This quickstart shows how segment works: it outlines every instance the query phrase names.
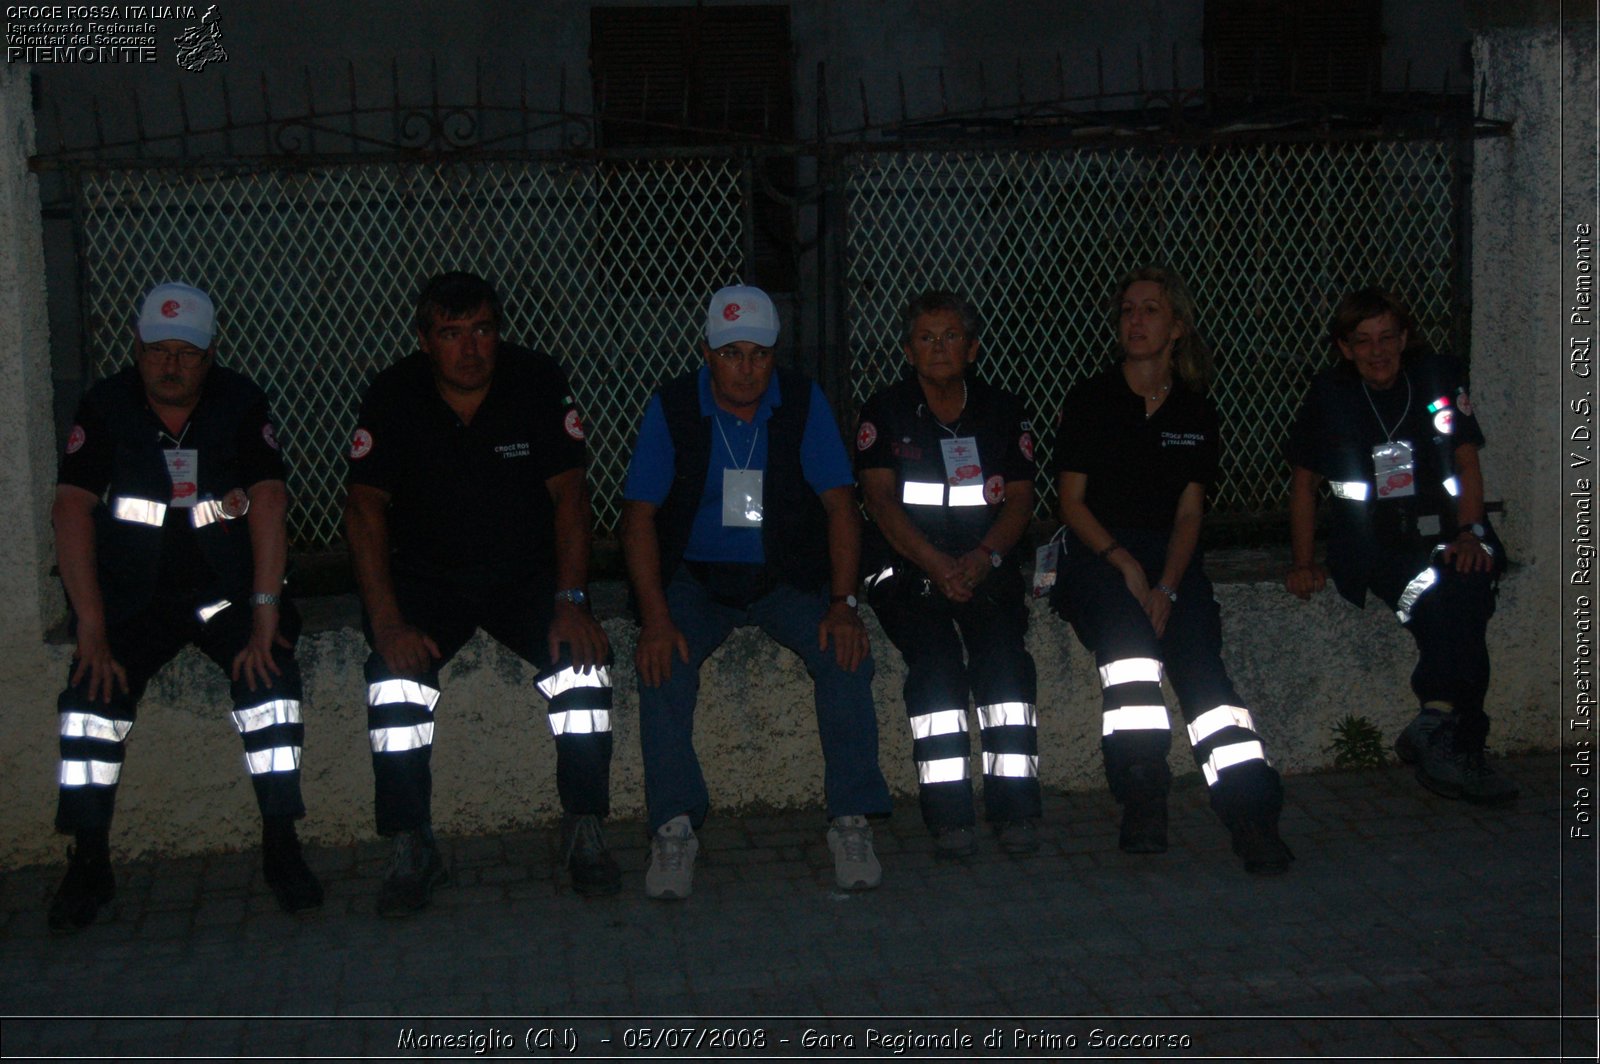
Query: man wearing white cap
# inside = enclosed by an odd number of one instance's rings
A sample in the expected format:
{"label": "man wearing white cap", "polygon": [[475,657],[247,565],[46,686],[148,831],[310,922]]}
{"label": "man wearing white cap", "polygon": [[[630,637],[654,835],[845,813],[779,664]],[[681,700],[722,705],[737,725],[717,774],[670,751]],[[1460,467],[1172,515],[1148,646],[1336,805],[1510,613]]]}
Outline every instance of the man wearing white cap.
{"label": "man wearing white cap", "polygon": [[300,788],[301,680],[292,651],[300,620],[282,594],[286,555],[286,471],[264,393],[241,374],[215,366],[215,313],[205,291],[168,282],[153,288],[143,301],[134,336],[135,364],[95,385],[81,402],[61,460],[53,511],[59,570],[69,599],[77,647],[66,688],[58,699],[61,759],[56,827],[75,836],[68,870],[50,906],[50,927],[63,933],[87,926],[115,894],[107,840],[127,737],[148,680],[186,644],[193,643],[231,676],[232,713],[263,820],[264,879],[286,912],[320,906],[323,891],[302,857],[293,824],[305,814]]}
{"label": "man wearing white cap", "polygon": [[882,881],[868,817],[888,814],[891,802],[878,763],[876,718],[869,689],[873,671],[867,635],[855,609],[861,532],[852,472],[830,408],[819,388],[800,374],[776,369],[774,357],[780,322],[771,300],[760,288],[732,285],[711,297],[702,352],[706,366],[663,386],[646,407],[624,492],[621,535],[641,626],[635,658],[640,682],[640,731],[652,848],[645,892],[657,899],[682,899],[690,894],[698,828],[708,812],[709,796],[691,740],[700,666],[737,626],[755,624],[802,657],[814,681],[816,710],[824,754],[829,843],[840,888],[871,889]]}

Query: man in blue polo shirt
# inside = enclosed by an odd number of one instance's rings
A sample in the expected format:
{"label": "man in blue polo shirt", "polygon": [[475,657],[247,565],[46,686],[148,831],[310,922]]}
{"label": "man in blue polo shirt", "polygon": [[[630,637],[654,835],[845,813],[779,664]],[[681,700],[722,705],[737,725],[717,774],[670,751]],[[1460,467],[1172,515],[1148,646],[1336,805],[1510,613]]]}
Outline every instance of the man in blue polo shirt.
{"label": "man in blue polo shirt", "polygon": [[640,730],[652,847],[645,892],[654,899],[683,899],[691,892],[696,836],[710,801],[691,738],[700,666],[737,626],[754,624],[801,656],[814,680],[817,718],[826,763],[824,783],[837,882],[843,889],[872,889],[882,880],[867,817],[889,812],[890,798],[878,764],[876,719],[870,689],[874,665],[855,599],[861,535],[852,471],[827,401],[813,381],[774,366],[779,320],[771,299],[757,287],[731,286],[711,298],[703,350],[706,366],[664,385],[646,406],[624,493],[621,536],[641,626],[635,658],[640,685]]}

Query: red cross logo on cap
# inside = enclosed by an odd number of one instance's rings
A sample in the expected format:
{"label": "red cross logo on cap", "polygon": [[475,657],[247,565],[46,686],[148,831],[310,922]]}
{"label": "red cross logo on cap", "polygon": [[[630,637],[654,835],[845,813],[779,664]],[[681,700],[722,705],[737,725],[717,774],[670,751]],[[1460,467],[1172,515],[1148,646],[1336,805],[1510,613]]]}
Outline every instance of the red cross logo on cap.
{"label": "red cross logo on cap", "polygon": [[731,322],[737,320],[742,309],[740,305],[736,303],[729,303],[723,308],[722,315],[724,319]]}
{"label": "red cross logo on cap", "polygon": [[161,305],[160,312],[164,318],[173,318],[177,317],[181,309],[178,301],[174,300],[167,300]]}

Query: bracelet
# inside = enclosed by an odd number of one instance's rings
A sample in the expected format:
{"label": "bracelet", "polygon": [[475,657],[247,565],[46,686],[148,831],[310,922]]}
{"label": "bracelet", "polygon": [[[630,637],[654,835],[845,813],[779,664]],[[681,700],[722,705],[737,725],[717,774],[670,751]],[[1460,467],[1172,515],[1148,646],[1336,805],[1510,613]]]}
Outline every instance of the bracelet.
{"label": "bracelet", "polygon": [[249,603],[252,607],[265,606],[278,606],[281,600],[279,594],[267,593],[252,593],[249,598]]}
{"label": "bracelet", "polygon": [[1154,589],[1163,593],[1168,597],[1172,604],[1176,604],[1179,596],[1175,590],[1162,583],[1158,583]]}
{"label": "bracelet", "polygon": [[1117,541],[1113,540],[1107,547],[1098,552],[1097,557],[1102,560],[1108,560],[1109,556],[1117,550],[1121,549],[1121,545]]}

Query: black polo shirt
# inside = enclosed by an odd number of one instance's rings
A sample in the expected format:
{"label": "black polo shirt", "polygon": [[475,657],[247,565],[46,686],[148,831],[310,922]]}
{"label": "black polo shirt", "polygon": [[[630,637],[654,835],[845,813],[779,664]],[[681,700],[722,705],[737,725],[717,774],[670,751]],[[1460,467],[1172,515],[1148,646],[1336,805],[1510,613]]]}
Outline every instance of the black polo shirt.
{"label": "black polo shirt", "polygon": [[491,386],[470,424],[464,424],[440,396],[426,355],[417,351],[375,377],[363,404],[348,461],[347,482],[381,489],[391,496],[388,525],[394,570],[417,576],[454,578],[492,584],[509,579],[554,580],[554,508],[545,481],[568,470],[586,467],[584,429],[565,375],[554,359],[502,341]]}
{"label": "black polo shirt", "polygon": [[[874,394],[862,408],[856,435],[856,470],[887,468],[896,472],[896,493],[913,524],[938,550],[959,555],[975,548],[994,523],[1008,482],[1033,480],[1035,470],[1033,429],[1020,399],[969,375],[967,402],[958,420],[942,424],[927,407],[921,384],[914,372],[908,372],[903,380]],[[970,437],[977,445],[976,464],[981,467],[983,505],[952,505],[957,496],[946,490],[941,504],[918,504],[906,499],[906,484],[945,485],[948,479],[941,440]],[[868,538],[873,562],[888,548],[874,525]]]}
{"label": "black polo shirt", "polygon": [[1056,446],[1056,473],[1075,472],[1087,475],[1085,505],[1105,528],[1165,529],[1172,526],[1180,496],[1189,483],[1200,483],[1209,492],[1217,479],[1220,456],[1219,423],[1213,402],[1175,380],[1169,395],[1152,417],[1146,418],[1144,398],[1128,387],[1119,364],[1072,388],[1065,401]]}

